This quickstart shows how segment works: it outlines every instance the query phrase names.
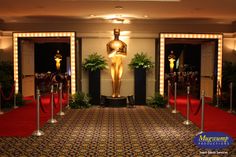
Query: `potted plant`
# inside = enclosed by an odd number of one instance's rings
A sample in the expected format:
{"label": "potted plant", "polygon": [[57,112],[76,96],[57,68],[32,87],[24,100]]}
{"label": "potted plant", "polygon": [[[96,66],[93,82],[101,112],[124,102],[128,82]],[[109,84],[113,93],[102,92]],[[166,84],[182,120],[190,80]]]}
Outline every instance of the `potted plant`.
{"label": "potted plant", "polygon": [[167,102],[167,101],[161,94],[157,93],[154,93],[156,94],[152,97],[148,99],[147,100],[147,104],[152,107],[156,108],[159,107],[163,107],[161,108],[165,107],[165,106]]}
{"label": "potted plant", "polygon": [[145,69],[149,69],[153,67],[154,65],[154,64],[151,60],[151,58],[147,56],[148,55],[142,52],[140,53],[136,53],[129,64],[129,67],[132,69],[138,69],[140,68]]}
{"label": "potted plant", "polygon": [[79,92],[75,93],[72,97],[72,99],[71,99],[69,104],[70,108],[75,109],[83,108],[87,108],[91,106],[90,102],[89,104],[90,98],[90,97],[84,93],[82,92]]}
{"label": "potted plant", "polygon": [[107,62],[105,58],[103,56],[96,53],[92,53],[94,54],[90,54],[87,58],[85,58],[83,65],[83,69],[89,72],[89,94],[91,97],[91,102],[93,105],[96,104],[98,105],[100,102],[100,71],[106,68],[107,68]]}
{"label": "potted plant", "polygon": [[142,105],[146,104],[146,71],[147,69],[151,69],[154,65],[154,64],[151,60],[151,58],[146,55],[146,54],[142,52],[140,53],[135,54],[130,63],[129,62],[129,67],[132,69],[134,69],[134,75],[135,83],[134,88],[135,104],[137,105],[142,104]]}

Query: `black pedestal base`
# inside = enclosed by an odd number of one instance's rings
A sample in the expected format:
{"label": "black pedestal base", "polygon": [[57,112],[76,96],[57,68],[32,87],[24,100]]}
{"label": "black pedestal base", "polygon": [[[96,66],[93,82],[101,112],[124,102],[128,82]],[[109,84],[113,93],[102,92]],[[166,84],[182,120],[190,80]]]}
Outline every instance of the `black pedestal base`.
{"label": "black pedestal base", "polygon": [[127,105],[126,97],[123,96],[119,97],[114,97],[116,98],[109,96],[107,96],[105,102],[105,106],[110,107],[126,107]]}

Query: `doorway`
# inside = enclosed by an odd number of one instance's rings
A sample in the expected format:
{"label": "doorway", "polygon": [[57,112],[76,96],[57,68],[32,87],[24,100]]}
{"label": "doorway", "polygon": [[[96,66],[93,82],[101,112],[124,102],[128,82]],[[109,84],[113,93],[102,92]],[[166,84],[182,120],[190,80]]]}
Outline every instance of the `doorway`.
{"label": "doorway", "polygon": [[[175,81],[177,84],[178,91],[178,95],[186,95],[186,90],[187,86],[190,86],[191,91],[191,95],[194,97],[199,97],[200,89],[200,78],[201,50],[201,44],[195,43],[168,43],[167,41],[166,45],[165,54],[165,86],[168,82],[168,79],[173,87]],[[170,68],[170,61],[168,60],[171,53],[172,51],[172,56],[173,54],[175,58],[174,67],[172,71]],[[167,92],[167,86],[166,86],[165,91],[166,94]]]}
{"label": "doorway", "polygon": [[[166,64],[168,63],[166,60],[166,53],[168,53],[167,45],[170,44],[193,44],[191,43],[197,44],[199,41],[201,51],[200,52],[200,60],[199,77],[199,91],[198,95],[200,95],[200,93],[203,89],[205,92],[207,97],[213,98],[216,93],[218,89],[218,84],[219,86],[221,85],[222,63],[222,35],[220,34],[179,34],[165,33],[161,33],[160,36],[160,58],[159,63],[160,61],[159,70],[159,80],[157,80],[159,83],[159,90],[160,94],[164,95],[166,85],[165,80],[165,75],[167,71],[168,73],[168,69],[166,69]],[[207,66],[210,64],[212,66]]]}
{"label": "doorway", "polygon": [[[68,42],[69,46],[70,66],[70,72],[71,80],[70,84],[71,88],[71,94],[74,94],[76,92],[75,61],[75,33],[73,32],[39,32],[35,33],[13,33],[13,42],[14,48],[13,46],[14,56],[14,73],[15,89],[15,93],[21,92],[24,96],[34,96],[35,90],[35,79],[34,81],[35,73],[35,60],[37,60],[36,56],[35,55],[35,43],[52,42],[52,41],[57,42],[65,38]],[[40,63],[45,65],[45,62]]]}

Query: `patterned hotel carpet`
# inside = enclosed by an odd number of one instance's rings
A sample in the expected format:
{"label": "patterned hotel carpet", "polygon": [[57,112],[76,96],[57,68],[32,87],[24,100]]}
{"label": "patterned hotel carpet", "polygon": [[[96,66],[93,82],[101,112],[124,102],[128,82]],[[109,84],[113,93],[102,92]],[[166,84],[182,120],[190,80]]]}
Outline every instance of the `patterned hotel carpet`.
{"label": "patterned hotel carpet", "polygon": [[[67,109],[65,117],[57,117],[59,123],[54,125],[50,124],[46,124],[42,129],[45,133],[45,135],[41,137],[35,137],[31,136],[27,138],[5,137],[0,137],[0,156],[67,156],[133,156],[142,156],[144,157],[161,156],[165,157],[170,156],[200,156],[200,150],[192,142],[194,135],[200,130],[195,126],[184,126],[182,123],[184,119],[180,114],[171,114],[170,110],[166,109],[156,109],[158,110],[143,106],[139,106],[135,108],[105,108],[93,107],[88,109],[78,110]],[[234,156],[236,153],[236,143],[228,148],[220,151],[228,152],[228,156]]]}

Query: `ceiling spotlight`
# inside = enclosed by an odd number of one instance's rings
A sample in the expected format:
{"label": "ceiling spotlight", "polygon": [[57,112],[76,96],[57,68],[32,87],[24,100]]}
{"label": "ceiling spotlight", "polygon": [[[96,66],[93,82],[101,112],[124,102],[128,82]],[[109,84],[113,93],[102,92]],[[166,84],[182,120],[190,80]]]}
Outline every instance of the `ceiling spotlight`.
{"label": "ceiling spotlight", "polygon": [[113,8],[121,10],[122,9],[124,8],[121,6],[116,6]]}
{"label": "ceiling spotlight", "polygon": [[110,20],[112,21],[111,22],[115,24],[129,24],[130,22],[130,20],[126,19],[118,18],[114,18]]}

